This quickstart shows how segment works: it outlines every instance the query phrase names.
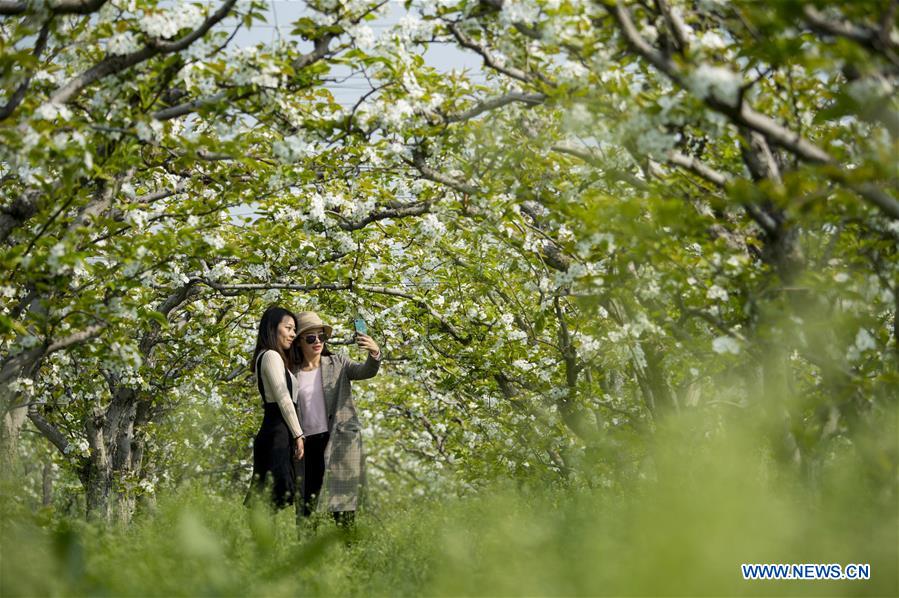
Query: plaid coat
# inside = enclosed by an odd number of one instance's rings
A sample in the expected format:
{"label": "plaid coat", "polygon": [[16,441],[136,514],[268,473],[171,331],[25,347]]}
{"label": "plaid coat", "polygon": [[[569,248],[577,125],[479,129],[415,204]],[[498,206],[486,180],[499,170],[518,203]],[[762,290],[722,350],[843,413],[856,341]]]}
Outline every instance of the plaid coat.
{"label": "plaid coat", "polygon": [[361,426],[351,392],[351,381],[373,378],[379,370],[380,362],[369,355],[364,363],[353,362],[344,355],[321,356],[322,383],[329,431],[329,440],[325,453],[325,476],[323,486],[329,511],[353,511],[357,509],[360,491],[364,476],[364,458]]}

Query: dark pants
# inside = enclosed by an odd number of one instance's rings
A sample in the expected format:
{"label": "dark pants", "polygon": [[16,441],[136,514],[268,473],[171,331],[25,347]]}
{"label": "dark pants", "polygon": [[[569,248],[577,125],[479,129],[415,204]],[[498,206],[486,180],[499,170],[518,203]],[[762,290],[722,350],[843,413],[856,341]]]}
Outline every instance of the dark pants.
{"label": "dark pants", "polygon": [[[329,438],[329,432],[305,436],[304,448],[302,490],[302,517],[310,517],[316,509],[321,491],[325,470],[325,451]],[[334,519],[338,526],[348,529],[354,525],[354,511],[341,511],[332,513]]]}
{"label": "dark pants", "polygon": [[317,505],[322,486],[325,469],[325,450],[329,437],[328,432],[305,436],[304,449],[302,491],[302,515],[307,518],[313,513]]}

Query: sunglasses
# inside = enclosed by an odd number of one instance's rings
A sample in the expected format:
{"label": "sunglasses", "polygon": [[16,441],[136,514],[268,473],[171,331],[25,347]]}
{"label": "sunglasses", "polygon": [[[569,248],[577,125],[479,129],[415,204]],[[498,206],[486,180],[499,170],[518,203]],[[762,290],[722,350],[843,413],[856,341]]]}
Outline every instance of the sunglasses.
{"label": "sunglasses", "polygon": [[323,332],[319,332],[321,333],[305,335],[301,337],[305,343],[310,345],[315,344],[316,340],[317,340],[323,343],[328,339],[327,335]]}

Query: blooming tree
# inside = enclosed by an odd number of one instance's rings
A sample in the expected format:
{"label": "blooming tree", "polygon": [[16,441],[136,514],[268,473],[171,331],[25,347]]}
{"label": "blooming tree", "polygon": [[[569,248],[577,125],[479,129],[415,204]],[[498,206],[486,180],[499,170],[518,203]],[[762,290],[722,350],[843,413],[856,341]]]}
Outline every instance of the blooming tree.
{"label": "blooming tree", "polygon": [[[5,460],[14,463],[19,430],[30,421],[83,484],[90,512],[129,514],[136,496],[164,483],[204,474],[226,486],[242,485],[259,408],[246,366],[259,315],[270,302],[320,311],[334,323],[337,350],[351,343],[350,317],[363,315],[386,351],[385,375],[359,388],[373,484],[435,492],[452,479],[463,489],[506,472],[608,484],[607,470],[639,466],[642,439],[674,411],[700,410],[724,421],[735,411],[777,421],[776,454],[812,472],[832,441],[861,434],[888,396],[896,374],[897,300],[896,5],[784,3],[520,1],[443,1],[409,6],[396,28],[376,37],[368,23],[389,8],[382,2],[312,0],[290,37],[267,46],[232,48],[232,29],[260,20],[264,2],[163,6],[153,2],[3,2],[2,188],[2,397]],[[431,45],[448,43],[482,58],[485,82],[464,71],[438,72],[421,57]],[[326,86],[338,66],[372,84],[351,108],[338,105]]]}

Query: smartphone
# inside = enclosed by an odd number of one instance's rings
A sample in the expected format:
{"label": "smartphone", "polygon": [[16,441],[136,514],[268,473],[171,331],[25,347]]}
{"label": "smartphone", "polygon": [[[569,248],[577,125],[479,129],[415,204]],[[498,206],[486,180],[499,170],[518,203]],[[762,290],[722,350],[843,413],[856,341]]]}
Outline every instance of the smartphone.
{"label": "smartphone", "polygon": [[367,326],[365,320],[361,318],[357,318],[353,320],[353,325],[355,332],[367,335]]}

